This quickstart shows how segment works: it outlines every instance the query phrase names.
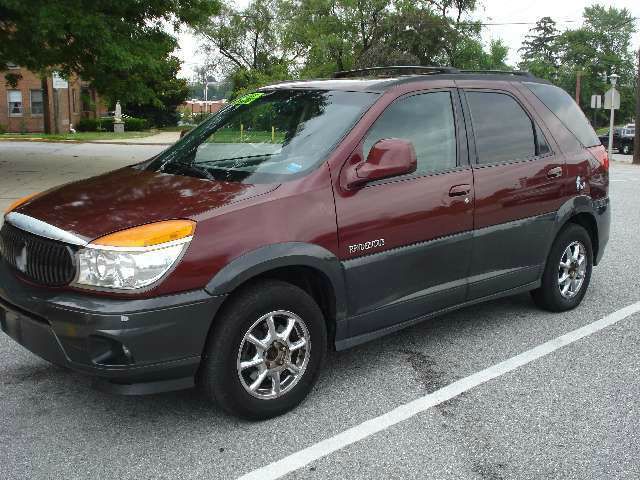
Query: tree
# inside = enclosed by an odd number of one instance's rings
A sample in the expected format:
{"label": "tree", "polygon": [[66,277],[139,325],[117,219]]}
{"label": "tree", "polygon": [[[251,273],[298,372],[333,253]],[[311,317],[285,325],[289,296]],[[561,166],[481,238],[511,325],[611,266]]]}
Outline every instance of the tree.
{"label": "tree", "polygon": [[293,77],[306,78],[328,77],[338,70],[402,64],[425,65],[450,65],[462,68],[487,69],[505,69],[508,47],[500,41],[491,42],[487,47],[481,41],[481,25],[477,22],[464,21],[464,17],[475,9],[476,0],[252,0],[245,10],[239,11],[231,7],[225,7],[223,15],[211,21],[208,26],[199,30],[206,42],[205,46],[210,56],[219,55],[226,60],[226,77],[232,80],[235,95],[242,91],[274,81]]}
{"label": "tree", "polygon": [[591,95],[603,93],[608,86],[604,83],[604,75],[619,74],[618,88],[621,94],[621,108],[617,115],[621,121],[632,118],[634,110],[634,85],[635,81],[634,54],[631,48],[631,40],[635,31],[634,16],[626,9],[607,8],[596,5],[583,10],[584,24],[580,28],[566,31],[558,37],[559,57],[560,65],[555,83],[575,95],[576,74],[581,71],[581,86],[580,105],[588,105]]}
{"label": "tree", "polygon": [[185,79],[177,78],[181,63],[177,58],[172,56],[168,58],[166,62],[161,65],[162,70],[158,72],[155,77],[148,79],[147,86],[153,90],[158,100],[159,101],[151,103],[145,102],[133,102],[122,105],[129,115],[145,118],[154,126],[176,125],[178,119],[177,108],[189,95],[189,88]]}
{"label": "tree", "polygon": [[637,164],[640,165],[640,97],[640,48],[637,53],[638,57],[637,58],[636,83],[635,96],[636,103],[635,108],[635,123],[636,127],[635,130],[634,147],[633,164]]}
{"label": "tree", "polygon": [[160,106],[162,101],[156,90],[158,82],[166,80],[167,71],[171,70],[175,61],[170,55],[177,45],[176,39],[168,30],[172,25],[175,29],[184,24],[193,26],[217,12],[219,8],[218,0],[55,0],[0,0],[0,64],[15,63],[45,76],[56,70],[67,76],[74,73],[91,83],[101,95],[128,103],[151,103]]}
{"label": "tree", "polygon": [[289,67],[296,58],[296,54],[283,39],[282,22],[278,13],[279,2],[275,0],[252,0],[245,10],[238,10],[230,4],[223,5],[220,15],[195,30],[205,41],[203,48],[210,60],[218,53],[227,64],[222,66],[233,85],[234,95],[272,80],[283,80],[289,78]]}
{"label": "tree", "polygon": [[519,50],[522,54],[523,63],[534,60],[540,60],[545,62],[552,66],[556,66],[558,61],[558,46],[556,41],[559,35],[559,32],[556,27],[556,23],[551,17],[542,17],[536,23],[535,27],[529,30],[529,34],[525,36],[522,46]]}

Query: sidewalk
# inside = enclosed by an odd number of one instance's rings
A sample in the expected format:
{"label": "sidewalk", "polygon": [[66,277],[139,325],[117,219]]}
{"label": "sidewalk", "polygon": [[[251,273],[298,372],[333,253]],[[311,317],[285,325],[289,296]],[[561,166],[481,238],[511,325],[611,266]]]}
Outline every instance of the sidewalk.
{"label": "sidewalk", "polygon": [[151,145],[170,145],[176,142],[180,137],[180,132],[162,132],[155,135],[139,138],[122,139],[112,140],[95,140],[89,143],[119,144]]}
{"label": "sidewalk", "polygon": [[615,162],[623,163],[631,165],[633,160],[633,155],[624,155],[616,153],[612,153],[612,158],[611,160]]}

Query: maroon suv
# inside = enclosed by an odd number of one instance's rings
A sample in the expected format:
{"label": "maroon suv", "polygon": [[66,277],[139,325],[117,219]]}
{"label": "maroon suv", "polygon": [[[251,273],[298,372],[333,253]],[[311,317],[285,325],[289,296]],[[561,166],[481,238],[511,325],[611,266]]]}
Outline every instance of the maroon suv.
{"label": "maroon suv", "polygon": [[188,388],[197,384],[225,410],[247,418],[267,418],[290,410],[306,396],[316,380],[327,348],[345,349],[454,309],[530,290],[537,305],[554,312],[576,308],[586,293],[593,267],[601,259],[609,235],[608,158],[593,130],[573,100],[562,90],[522,72],[466,72],[449,68],[397,67],[340,73],[332,80],[292,82],[269,86],[235,100],[162,153],[149,161],[22,199],[7,212],[0,236],[0,319],[3,331],[33,352],[54,363],[96,376],[96,385],[118,393],[137,394]]}

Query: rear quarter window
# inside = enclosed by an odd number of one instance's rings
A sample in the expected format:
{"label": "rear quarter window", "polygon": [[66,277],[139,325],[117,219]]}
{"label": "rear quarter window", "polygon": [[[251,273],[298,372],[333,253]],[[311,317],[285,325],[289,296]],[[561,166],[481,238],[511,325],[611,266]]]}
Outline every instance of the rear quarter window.
{"label": "rear quarter window", "polygon": [[553,85],[527,82],[523,82],[532,92],[563,124],[567,129],[573,133],[583,146],[588,147],[600,145],[600,140],[582,111],[572,98],[562,89]]}

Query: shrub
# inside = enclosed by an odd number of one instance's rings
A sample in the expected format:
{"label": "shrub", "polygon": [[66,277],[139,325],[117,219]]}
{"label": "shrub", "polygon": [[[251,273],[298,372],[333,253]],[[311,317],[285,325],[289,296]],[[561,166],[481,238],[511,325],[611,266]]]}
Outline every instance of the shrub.
{"label": "shrub", "polygon": [[130,117],[124,118],[125,127],[125,131],[141,131],[149,128],[148,122],[146,119],[140,118]]}
{"label": "shrub", "polygon": [[98,130],[101,131],[113,132],[113,125],[114,121],[112,117],[107,117],[103,118],[100,118],[99,121],[98,126]]}
{"label": "shrub", "polygon": [[[113,132],[114,119],[111,117],[105,117],[100,119],[86,118],[81,119],[76,126],[76,130],[80,132],[93,132],[100,131]],[[148,123],[146,119],[128,117],[123,119],[125,126],[125,131],[140,131],[148,128]]]}
{"label": "shrub", "polygon": [[97,131],[98,127],[98,120],[91,118],[83,118],[79,120],[76,126],[76,130],[80,132],[93,132]]}
{"label": "shrub", "polygon": [[6,126],[2,124],[0,124],[0,134],[2,134],[6,133]]}

